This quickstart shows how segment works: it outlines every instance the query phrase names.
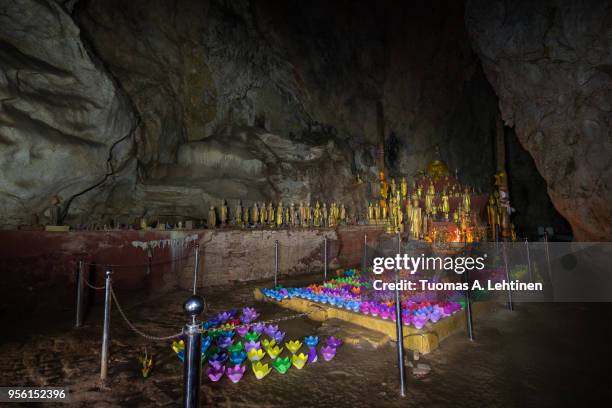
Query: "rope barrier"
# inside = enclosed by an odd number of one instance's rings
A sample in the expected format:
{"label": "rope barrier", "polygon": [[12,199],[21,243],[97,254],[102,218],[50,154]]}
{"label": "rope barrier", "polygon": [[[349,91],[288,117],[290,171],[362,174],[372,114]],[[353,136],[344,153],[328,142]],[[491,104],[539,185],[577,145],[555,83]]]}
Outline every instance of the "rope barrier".
{"label": "rope barrier", "polygon": [[104,290],[105,288],[105,286],[98,287],[91,284],[88,280],[83,277],[81,278],[83,281],[89,288],[90,288],[94,290]]}
{"label": "rope barrier", "polygon": [[160,341],[165,341],[177,338],[183,334],[182,331],[178,333],[167,336],[155,336],[149,335],[136,328],[132,322],[128,319],[123,310],[115,294],[114,289],[111,284],[111,295],[120,314],[129,328],[137,334],[149,340]]}

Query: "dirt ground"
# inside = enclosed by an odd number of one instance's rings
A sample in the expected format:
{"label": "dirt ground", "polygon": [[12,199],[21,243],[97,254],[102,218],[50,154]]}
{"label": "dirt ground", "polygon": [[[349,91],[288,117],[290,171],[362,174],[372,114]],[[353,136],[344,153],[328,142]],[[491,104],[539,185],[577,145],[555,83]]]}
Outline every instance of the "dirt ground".
{"label": "dirt ground", "polygon": [[[409,365],[425,364],[432,368],[427,375],[416,377],[408,366],[408,389],[406,398],[399,398],[396,353],[392,343],[377,349],[363,345],[344,345],[332,362],[320,361],[301,370],[291,369],[284,375],[273,372],[259,382],[250,371],[237,385],[224,378],[218,383],[212,383],[204,376],[201,389],[203,406],[238,407],[547,407],[583,406],[593,397],[609,399],[612,393],[609,383],[612,304],[517,304],[514,313],[501,308],[475,321],[475,341],[470,342],[464,333],[457,333],[442,342],[438,350],[415,361],[409,352]],[[116,310],[112,312],[110,379],[106,388],[98,387],[102,308],[97,305],[90,310],[85,325],[78,329],[72,328],[73,316],[70,310],[54,313],[30,312],[1,308],[2,335],[0,339],[0,386],[64,386],[70,388],[70,404],[45,404],[49,406],[100,407],[180,406],[182,396],[182,366],[170,348],[170,342],[150,342],[129,330]],[[119,294],[127,315],[145,332],[158,335],[172,334],[186,322],[181,306],[190,293],[178,291],[144,296],[140,294]],[[265,319],[294,314],[273,304],[255,302],[251,293],[258,283],[204,290],[211,313],[246,306],[254,306]],[[323,332],[322,324],[298,317],[279,324],[289,339]],[[136,358],[146,347],[156,363],[149,379],[141,378]],[[308,276],[283,282],[288,285],[313,281],[314,277]]]}

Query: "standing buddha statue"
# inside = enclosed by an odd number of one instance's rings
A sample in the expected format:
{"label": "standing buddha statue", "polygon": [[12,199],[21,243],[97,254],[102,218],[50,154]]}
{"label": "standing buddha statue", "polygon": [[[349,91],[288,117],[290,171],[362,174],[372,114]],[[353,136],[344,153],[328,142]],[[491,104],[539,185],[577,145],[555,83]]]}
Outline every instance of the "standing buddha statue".
{"label": "standing buddha statue", "polygon": [[323,203],[322,214],[322,226],[328,226],[328,222],[329,214],[326,204],[327,203]]}
{"label": "standing buddha statue", "polygon": [[339,211],[339,221],[343,224],[345,224],[347,220],[346,213],[346,209],[343,203],[342,203],[340,208]]}
{"label": "standing buddha statue", "polygon": [[463,194],[463,205],[464,211],[468,214],[470,213],[471,207],[471,200],[470,193],[468,187],[466,187]]}
{"label": "standing buddha statue", "polygon": [[444,190],[441,197],[441,210],[443,214],[444,219],[448,222],[450,209],[449,202],[449,198],[447,193],[446,190]]}
{"label": "standing buddha statue", "polygon": [[275,225],[276,221],[275,216],[275,211],[272,202],[269,202],[268,209],[267,219],[269,226],[273,227]]}
{"label": "standing buddha statue", "polygon": [[228,209],[225,203],[225,201],[223,198],[222,200],[220,212],[221,223],[223,227],[224,226],[227,224],[228,218]]}
{"label": "standing buddha statue", "polygon": [[235,208],[235,225],[239,226],[242,225],[242,210],[241,201],[239,200],[237,205]]}
{"label": "standing buddha statue", "polygon": [[257,226],[259,222],[259,209],[256,202],[254,202],[254,204],[251,210],[251,219],[254,226]]}
{"label": "standing buddha statue", "polygon": [[282,202],[283,201],[279,202],[276,211],[276,226],[277,228],[281,228],[283,226],[283,222],[284,208]]}
{"label": "standing buddha statue", "polygon": [[408,198],[408,185],[406,177],[404,176],[401,181],[401,197],[404,201],[405,200]]}
{"label": "standing buddha statue", "polygon": [[313,226],[317,228],[321,226],[321,223],[322,211],[320,207],[320,203],[317,201],[315,205],[315,207],[313,211]]}
{"label": "standing buddha statue", "polygon": [[265,227],[267,223],[267,211],[266,207],[265,202],[262,202],[260,209],[260,222],[263,227]]}
{"label": "standing buddha statue", "polygon": [[216,227],[216,214],[214,206],[211,206],[208,213],[208,218],[207,222],[208,228],[212,229]]}

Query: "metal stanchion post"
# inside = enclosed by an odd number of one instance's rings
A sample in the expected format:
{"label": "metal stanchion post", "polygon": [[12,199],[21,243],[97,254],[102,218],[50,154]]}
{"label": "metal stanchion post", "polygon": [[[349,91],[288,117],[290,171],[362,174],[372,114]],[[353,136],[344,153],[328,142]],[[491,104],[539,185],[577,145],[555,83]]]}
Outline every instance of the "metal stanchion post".
{"label": "metal stanchion post", "polygon": [[327,263],[328,265],[327,258],[327,251],[328,253],[327,246],[327,237],[325,237],[324,240],[324,281],[328,280],[327,279]]}
{"label": "metal stanchion post", "polygon": [[[506,241],[502,241],[502,248],[504,263],[506,282],[510,283],[511,282],[507,256],[506,249]],[[512,292],[509,288],[507,292],[508,298],[507,304],[508,310],[513,311],[514,308],[513,303]]]}
{"label": "metal stanchion post", "polygon": [[[401,301],[399,287],[399,271],[396,267],[395,272],[395,303],[396,325],[396,329],[397,349],[399,370],[400,386],[400,395],[405,398],[406,390],[405,378],[406,376],[405,371],[404,356],[403,335],[402,314]],[[397,236],[398,240],[398,254],[401,255],[401,237],[399,232]]]}
{"label": "metal stanchion post", "polygon": [[278,279],[279,263],[278,250],[279,244],[278,240],[275,240],[275,262],[274,281],[274,287],[276,288],[278,284]]}
{"label": "metal stanchion post", "polygon": [[201,363],[201,340],[200,323],[196,317],[204,311],[204,299],[197,295],[193,295],[187,299],[183,305],[184,310],[191,318],[191,322],[184,327],[185,343],[184,373],[183,396],[183,408],[197,408],[200,404]]}
{"label": "metal stanchion post", "polygon": [[76,306],[75,327],[78,328],[82,326],[83,320],[83,286],[84,262],[79,259],[76,280]]}
{"label": "metal stanchion post", "polygon": [[[467,269],[464,273],[465,282],[467,283],[467,288],[465,297],[466,305],[466,320],[467,326],[468,338],[472,341],[474,340],[473,327],[473,321],[471,300],[470,291],[471,293],[470,286],[469,276],[469,272]],[[467,238],[464,238],[464,256],[467,256]]]}
{"label": "metal stanchion post", "polygon": [[197,282],[197,277],[199,265],[199,244],[195,244],[195,257],[194,262],[195,262],[194,266],[193,287],[193,293],[195,296],[196,292]]}
{"label": "metal stanchion post", "polygon": [[525,244],[527,261],[528,271],[528,278],[530,283],[534,283],[530,255],[530,250],[529,243],[527,238],[525,238]]}
{"label": "metal stanchion post", "polygon": [[546,230],[544,233],[544,238],[545,246],[544,246],[547,264],[549,279],[552,285],[552,275],[550,258],[549,249],[549,245],[548,234]]}
{"label": "metal stanchion post", "polygon": [[109,268],[106,272],[105,287],[105,294],[104,317],[103,331],[101,355],[101,363],[100,378],[101,382],[105,382],[107,378],[108,374],[109,345],[110,341],[110,320],[111,298],[112,272]]}

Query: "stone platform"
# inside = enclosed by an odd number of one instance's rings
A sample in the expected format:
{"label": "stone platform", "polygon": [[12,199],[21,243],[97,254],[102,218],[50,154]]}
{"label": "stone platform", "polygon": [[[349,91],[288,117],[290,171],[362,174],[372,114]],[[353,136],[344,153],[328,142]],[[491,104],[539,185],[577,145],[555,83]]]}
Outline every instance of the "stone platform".
{"label": "stone platform", "polygon": [[[292,298],[276,301],[263,295],[259,289],[254,289],[254,295],[256,300],[276,303],[282,307],[299,312],[313,312],[308,316],[315,321],[325,321],[329,319],[338,319],[382,333],[392,341],[396,341],[396,324],[391,320],[385,320],[375,317],[299,298]],[[464,311],[460,311],[435,323],[428,323],[422,330],[409,326],[404,326],[403,332],[404,336],[403,342],[405,348],[426,354],[438,348],[441,341],[458,330],[466,330],[466,316]],[[473,319],[486,312],[494,309],[498,306],[498,302],[492,300],[481,302],[473,303],[472,312]]]}

